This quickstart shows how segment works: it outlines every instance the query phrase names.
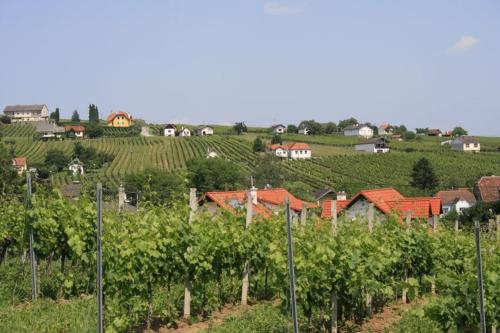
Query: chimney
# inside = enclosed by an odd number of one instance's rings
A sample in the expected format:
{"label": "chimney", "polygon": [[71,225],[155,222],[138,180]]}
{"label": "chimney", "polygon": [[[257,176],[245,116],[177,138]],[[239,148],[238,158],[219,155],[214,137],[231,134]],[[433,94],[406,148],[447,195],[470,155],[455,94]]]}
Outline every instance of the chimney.
{"label": "chimney", "polygon": [[253,186],[252,186],[250,190],[250,194],[252,199],[252,203],[255,204],[259,203],[258,202],[257,192],[257,188]]}
{"label": "chimney", "polygon": [[124,210],[126,195],[125,190],[122,184],[120,184],[118,191],[118,211],[121,212]]}
{"label": "chimney", "polygon": [[343,200],[347,200],[347,196],[345,191],[340,191],[338,192],[337,193],[337,198],[336,198],[338,201]]}

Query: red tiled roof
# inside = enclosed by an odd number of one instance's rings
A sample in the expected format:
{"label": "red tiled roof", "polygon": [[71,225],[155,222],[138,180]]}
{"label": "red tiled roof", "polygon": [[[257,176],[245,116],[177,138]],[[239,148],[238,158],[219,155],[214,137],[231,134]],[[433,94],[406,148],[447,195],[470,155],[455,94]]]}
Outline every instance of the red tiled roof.
{"label": "red tiled roof", "polygon": [[374,204],[376,208],[377,208],[386,214],[390,212],[390,207],[386,202],[391,201],[400,200],[404,198],[399,192],[392,188],[382,188],[384,189],[363,190],[356,194],[350,201],[349,205],[355,202],[358,198],[363,197],[370,202]]}
{"label": "red tiled roof", "polygon": [[280,148],[286,150],[311,150],[310,146],[308,144],[304,143],[294,142],[296,143],[286,144],[274,144],[270,146],[271,151],[272,150],[276,150]]}
{"label": "red tiled roof", "polygon": [[[322,208],[322,212],[321,217],[324,218],[330,218],[331,216],[331,212],[332,204],[333,200],[324,200],[323,203]],[[337,214],[338,214],[343,211],[350,201],[351,200],[337,200]]]}
{"label": "red tiled roof", "polygon": [[73,130],[75,132],[84,132],[86,130],[85,127],[84,127],[80,125],[65,125],[64,127],[65,131],[68,131]]}
{"label": "red tiled roof", "polygon": [[487,202],[491,202],[500,200],[500,176],[485,176],[480,178],[476,185],[475,192],[478,197],[483,201]]}
{"label": "red tiled roof", "polygon": [[435,197],[437,197],[441,199],[443,205],[450,205],[455,203],[458,199],[462,199],[472,204],[476,203],[476,200],[473,193],[467,189],[465,188],[459,188],[461,189],[454,190],[440,191],[436,193]]}
{"label": "red tiled roof", "polygon": [[131,120],[132,120],[132,116],[129,114],[125,112],[119,111],[121,112],[113,112],[107,117],[107,121],[108,123],[112,121],[113,121],[114,118],[118,116],[124,116],[126,119]]}
{"label": "red tiled roof", "polygon": [[[263,189],[257,190],[257,197],[258,203],[253,205],[254,210],[258,215],[262,215],[269,218],[272,214],[272,211],[263,204],[266,203],[277,205],[284,205],[285,198],[289,196],[291,209],[295,211],[301,211],[303,201],[294,197],[293,195],[283,188],[278,188],[274,189]],[[246,191],[227,191],[225,192],[207,192],[204,197],[208,198],[216,203],[221,207],[231,212],[234,212],[234,208],[231,204],[231,200],[236,200],[243,208],[246,203]],[[317,207],[314,203],[307,203],[307,208],[313,208]],[[203,198],[199,200],[203,200]]]}
{"label": "red tiled roof", "polygon": [[439,215],[441,212],[441,198],[425,197],[415,197],[413,198],[406,198],[398,200],[392,201],[388,201],[387,203],[390,207],[390,211],[397,213],[401,218],[405,218],[410,212],[412,218],[427,218],[434,215]]}
{"label": "red tiled roof", "polygon": [[26,167],[27,165],[27,158],[25,157],[16,157],[12,159],[13,163],[13,166],[16,167]]}

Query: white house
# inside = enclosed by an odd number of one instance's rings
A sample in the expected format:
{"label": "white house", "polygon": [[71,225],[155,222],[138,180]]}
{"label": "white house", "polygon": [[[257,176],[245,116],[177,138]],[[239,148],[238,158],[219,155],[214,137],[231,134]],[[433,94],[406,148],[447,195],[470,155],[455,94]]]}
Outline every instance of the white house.
{"label": "white house", "polygon": [[4,109],[4,114],[10,118],[12,123],[19,122],[33,122],[48,121],[49,117],[49,111],[46,105],[15,105],[11,106],[6,106]]}
{"label": "white house", "polygon": [[476,198],[472,192],[465,188],[459,188],[461,189],[454,190],[440,191],[436,193],[436,197],[440,198],[442,202],[443,212],[443,216],[455,210],[459,215],[466,209],[472,207],[476,202]]}
{"label": "white house", "polygon": [[388,140],[384,138],[372,138],[359,143],[355,145],[355,150],[358,151],[373,153],[385,153],[389,152]]}
{"label": "white house", "polygon": [[70,163],[68,167],[68,169],[72,174],[74,176],[81,175],[85,174],[84,173],[83,163],[77,158],[74,158]]}
{"label": "white house", "polygon": [[374,136],[373,130],[370,126],[363,124],[357,124],[355,125],[350,125],[345,128],[344,129],[344,135],[347,136],[359,136],[367,138],[370,138]]}
{"label": "white house", "polygon": [[47,122],[37,122],[36,125],[36,131],[41,137],[43,139],[60,138],[65,132],[65,131],[64,127],[57,126],[56,124]]}
{"label": "white house", "polygon": [[176,126],[173,124],[167,124],[164,128],[163,133],[165,137],[175,137],[176,131]]}
{"label": "white house", "polygon": [[184,137],[189,137],[191,136],[191,132],[188,128],[182,127],[178,134],[179,136]]}
{"label": "white house", "polygon": [[85,127],[84,127],[80,125],[65,125],[64,128],[65,132],[69,135],[73,134],[75,138],[83,138],[86,130]]}
{"label": "white house", "polygon": [[303,126],[304,127],[300,126],[298,130],[298,134],[307,135],[311,134],[310,133],[310,128]]}
{"label": "white house", "polygon": [[198,136],[207,136],[212,135],[214,134],[214,130],[212,127],[208,126],[201,126],[197,128],[196,132]]}
{"label": "white house", "polygon": [[284,125],[280,124],[276,125],[273,125],[272,128],[272,133],[275,134],[282,134],[286,132],[286,127]]}
{"label": "white house", "polygon": [[14,159],[13,157],[12,163],[13,167],[17,172],[20,175],[26,171],[27,169],[27,158],[25,157],[15,157]]}
{"label": "white house", "polygon": [[390,135],[393,133],[393,129],[391,125],[386,123],[382,123],[378,128],[378,134],[381,135]]}
{"label": "white house", "polygon": [[218,157],[218,153],[213,149],[208,147],[207,152],[206,158],[214,158]]}
{"label": "white house", "polygon": [[451,143],[451,148],[452,150],[468,152],[480,152],[480,144],[476,137],[469,136],[462,136],[455,138]]}
{"label": "white house", "polygon": [[270,147],[271,151],[273,151],[276,156],[285,158],[296,159],[310,159],[312,155],[312,151],[309,145],[302,143],[290,143],[292,144],[285,145],[275,144]]}

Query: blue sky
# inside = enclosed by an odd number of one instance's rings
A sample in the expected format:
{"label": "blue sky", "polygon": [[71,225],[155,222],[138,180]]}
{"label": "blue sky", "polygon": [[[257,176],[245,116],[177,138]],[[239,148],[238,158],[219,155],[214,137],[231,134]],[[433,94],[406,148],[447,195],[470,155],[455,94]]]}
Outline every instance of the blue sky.
{"label": "blue sky", "polygon": [[0,105],[44,103],[52,109],[59,105],[64,116],[69,116],[76,108],[86,119],[88,103],[98,104],[103,119],[110,111],[122,110],[151,122],[228,123],[243,120],[248,124],[268,126],[274,123],[296,123],[304,119],[333,122],[352,116],[363,122],[405,124],[410,128],[431,126],[447,129],[460,124],[473,134],[500,135],[500,6],[498,0],[484,1],[415,1],[297,0],[291,1],[219,0],[206,1],[176,0],[56,1],[0,0]]}

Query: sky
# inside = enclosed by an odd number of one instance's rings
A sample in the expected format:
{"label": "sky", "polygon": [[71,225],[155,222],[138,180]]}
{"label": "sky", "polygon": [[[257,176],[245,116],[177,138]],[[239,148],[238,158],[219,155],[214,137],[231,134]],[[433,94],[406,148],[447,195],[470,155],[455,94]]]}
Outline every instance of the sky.
{"label": "sky", "polygon": [[47,104],[50,110],[59,107],[63,116],[69,117],[76,108],[83,119],[88,117],[88,103],[98,104],[102,119],[111,111],[127,111],[137,118],[156,123],[229,124],[244,120],[248,126],[269,126],[276,123],[291,124],[308,118],[323,122],[355,117],[361,122],[404,124],[409,128],[424,127],[448,129],[461,125],[475,135],[500,135],[500,1],[420,0],[416,1],[308,0],[271,1],[245,0],[84,0],[0,0],[0,108],[14,104]]}

